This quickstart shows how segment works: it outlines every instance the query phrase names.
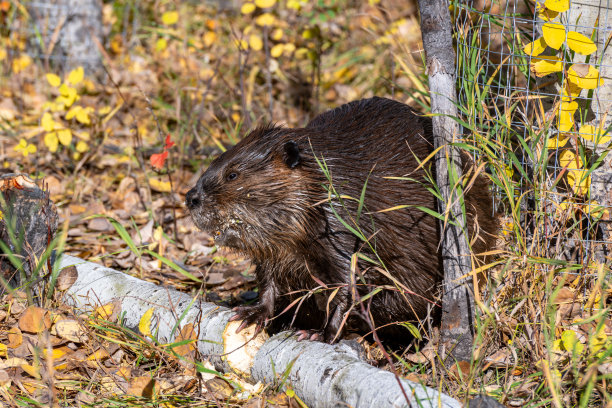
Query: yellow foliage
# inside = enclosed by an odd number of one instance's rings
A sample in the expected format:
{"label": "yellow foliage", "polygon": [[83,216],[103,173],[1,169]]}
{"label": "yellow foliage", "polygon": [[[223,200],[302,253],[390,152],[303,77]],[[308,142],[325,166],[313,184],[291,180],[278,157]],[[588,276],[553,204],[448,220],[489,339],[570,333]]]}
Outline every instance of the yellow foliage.
{"label": "yellow foliage", "polygon": [[559,13],[560,12],[564,12],[568,10],[570,6],[570,4],[569,0],[546,0],[544,3],[547,9],[552,10]]}
{"label": "yellow foliage", "polygon": [[277,44],[273,46],[270,51],[270,55],[274,58],[277,58],[281,56],[285,48],[285,44]]}
{"label": "yellow foliage", "polygon": [[581,159],[579,155],[575,155],[572,151],[568,150],[564,150],[559,157],[559,162],[562,167],[567,167],[568,170],[577,170],[582,168],[583,164]]}
{"label": "yellow foliage", "polygon": [[536,76],[539,77],[545,76],[555,72],[559,72],[563,70],[563,62],[556,56],[543,56],[536,58],[531,59],[531,69]]}
{"label": "yellow foliage", "polygon": [[612,137],[608,135],[604,135],[604,130],[600,127],[596,128],[592,125],[583,125],[580,129],[579,136],[587,140],[594,142],[598,144],[608,144],[612,139]]}
{"label": "yellow foliage", "polygon": [[550,149],[558,148],[563,147],[566,145],[569,140],[568,136],[564,134],[557,134],[559,135],[549,137],[547,140],[547,148]]}
{"label": "yellow foliage", "polygon": [[32,59],[26,54],[22,54],[17,58],[14,59],[12,65],[12,69],[15,74],[17,74],[26,69],[32,63]]}
{"label": "yellow foliage", "polygon": [[277,28],[273,30],[270,36],[273,40],[278,41],[279,41],[282,39],[283,35],[283,31],[281,28]]}
{"label": "yellow foliage", "polygon": [[162,14],[162,23],[165,25],[172,25],[177,23],[179,19],[179,15],[177,11],[168,11]]}
{"label": "yellow foliage", "polygon": [[146,337],[150,337],[152,336],[151,329],[151,321],[153,316],[154,308],[149,308],[142,316],[139,322],[139,323],[138,327],[141,334]]}
{"label": "yellow foliage", "polygon": [[600,78],[599,71],[591,65],[578,63],[572,65],[568,70],[568,81],[574,84],[578,87],[584,89],[594,89],[601,85],[605,82]]}
{"label": "yellow foliage", "polygon": [[272,26],[276,25],[276,19],[273,14],[268,13],[264,13],[256,18],[255,23],[259,26]]}
{"label": "yellow foliage", "polygon": [[59,87],[61,83],[61,80],[59,76],[55,74],[51,73],[47,73],[46,76],[46,78],[49,84],[54,87]]}
{"label": "yellow foliage", "polygon": [[544,39],[549,47],[553,48],[558,50],[565,40],[566,33],[565,28],[562,24],[553,22],[548,22],[543,25],[542,30]]}
{"label": "yellow foliage", "polygon": [[158,52],[165,50],[167,47],[167,40],[164,38],[160,38],[156,41],[155,46],[155,50]]}
{"label": "yellow foliage", "polygon": [[587,170],[576,170],[568,172],[567,177],[569,183],[573,191],[577,194],[583,196],[587,194],[591,183],[591,177],[589,174],[587,177]]}
{"label": "yellow foliage", "polygon": [[541,37],[536,40],[526,45],[523,50],[524,50],[525,54],[532,56],[536,56],[541,54],[546,48],[546,42],[545,42],[543,37]]}
{"label": "yellow foliage", "polygon": [[24,157],[27,157],[28,155],[36,152],[36,146],[32,144],[28,144],[26,140],[22,138],[19,143],[19,144],[14,147],[14,151],[19,152],[21,152]]}
{"label": "yellow foliage", "polygon": [[46,145],[50,152],[54,153],[58,150],[59,143],[57,135],[55,131],[47,133],[46,133],[43,140],[45,145]]}
{"label": "yellow foliage", "polygon": [[68,75],[67,80],[70,84],[75,85],[76,85],[83,81],[84,77],[84,70],[82,66],[79,66],[71,71]]}
{"label": "yellow foliage", "polygon": [[591,39],[580,33],[574,31],[570,31],[567,35],[567,43],[569,48],[578,53],[584,55],[589,55],[596,51],[597,47]]}
{"label": "yellow foliage", "polygon": [[207,31],[203,36],[203,40],[204,44],[206,47],[210,47],[216,41],[217,37],[216,33],[212,31]]}
{"label": "yellow foliage", "polygon": [[275,5],[276,1],[277,0],[255,0],[255,5],[258,7],[263,9],[272,7]]}
{"label": "yellow foliage", "polygon": [[256,7],[254,3],[248,2],[246,3],[244,3],[241,7],[241,13],[245,15],[247,15],[253,13],[256,9]]}
{"label": "yellow foliage", "polygon": [[263,42],[260,36],[256,34],[252,34],[249,38],[249,44],[250,48],[256,51],[260,51],[263,47]]}
{"label": "yellow foliage", "polygon": [[57,135],[57,138],[61,144],[65,146],[69,146],[72,141],[72,133],[70,129],[61,129],[56,131]]}

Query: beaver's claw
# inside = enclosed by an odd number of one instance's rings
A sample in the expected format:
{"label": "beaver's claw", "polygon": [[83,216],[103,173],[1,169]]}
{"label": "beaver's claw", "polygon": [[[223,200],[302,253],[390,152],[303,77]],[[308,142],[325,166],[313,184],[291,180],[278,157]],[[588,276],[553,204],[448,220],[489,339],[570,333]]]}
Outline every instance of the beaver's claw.
{"label": "beaver's claw", "polygon": [[229,320],[232,321],[243,320],[235,332],[237,333],[252,324],[256,325],[255,335],[262,331],[267,324],[268,320],[271,316],[269,315],[268,308],[261,304],[255,304],[257,305],[239,306],[232,309],[236,314],[232,316]]}

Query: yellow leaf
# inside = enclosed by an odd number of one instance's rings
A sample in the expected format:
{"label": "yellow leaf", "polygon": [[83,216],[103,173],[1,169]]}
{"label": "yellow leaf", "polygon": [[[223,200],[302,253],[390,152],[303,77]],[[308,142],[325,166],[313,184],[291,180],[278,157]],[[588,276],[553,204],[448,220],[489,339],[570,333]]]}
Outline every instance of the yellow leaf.
{"label": "yellow leaf", "polygon": [[208,31],[204,34],[203,39],[204,44],[206,47],[210,47],[216,41],[217,37],[216,33],[212,31]]}
{"label": "yellow leaf", "polygon": [[278,41],[282,39],[283,35],[283,30],[280,28],[276,28],[270,35],[273,40]]}
{"label": "yellow leaf", "polygon": [[46,133],[44,137],[44,144],[48,147],[49,151],[53,153],[57,151],[58,147],[58,139],[57,135],[55,131],[47,133]]}
{"label": "yellow leaf", "polygon": [[21,152],[24,157],[26,157],[30,154],[36,152],[36,148],[37,147],[32,144],[28,144],[26,140],[22,138],[19,143],[19,144],[15,146],[13,150],[17,152]]}
{"label": "yellow leaf", "polygon": [[564,134],[557,134],[559,135],[549,137],[547,140],[547,148],[550,149],[559,148],[565,146],[569,140],[568,136]]}
{"label": "yellow leaf", "polygon": [[293,43],[286,43],[284,47],[284,52],[288,55],[289,55],[295,51],[296,47]]}
{"label": "yellow leaf", "polygon": [[608,218],[610,214],[608,209],[602,206],[595,200],[592,200],[586,203],[585,202],[584,212],[589,215],[593,217],[598,219],[604,217]]}
{"label": "yellow leaf", "polygon": [[151,329],[151,321],[153,316],[154,308],[149,308],[142,316],[139,322],[139,323],[138,327],[140,332],[143,336],[150,337],[152,336]]}
{"label": "yellow leaf", "polygon": [[576,170],[581,169],[583,164],[580,156],[576,156],[572,151],[568,150],[564,150],[559,156],[559,160],[560,166],[565,168],[567,166],[567,170]]}
{"label": "yellow leaf", "polygon": [[6,357],[7,355],[7,346],[5,344],[1,343],[0,344],[0,357]]}
{"label": "yellow leaf", "polygon": [[66,350],[61,348],[56,348],[51,350],[51,353],[49,353],[47,348],[43,348],[43,356],[47,359],[49,358],[53,360],[56,360],[62,357],[66,354]]}
{"label": "yellow leaf", "polygon": [[556,56],[542,56],[537,58],[533,58],[531,61],[531,68],[534,73],[537,77],[540,77],[548,75],[552,73],[559,72],[563,70],[563,62]]}
{"label": "yellow leaf", "polygon": [[580,33],[574,31],[570,31],[567,35],[567,43],[570,49],[580,54],[585,55],[589,55],[596,51],[597,47],[591,39]]}
{"label": "yellow leaf", "polygon": [[41,125],[45,131],[49,132],[55,129],[55,123],[50,113],[46,112],[42,115],[41,121]]}
{"label": "yellow leaf", "polygon": [[78,99],[78,95],[76,89],[67,85],[64,82],[59,88],[60,95],[57,99],[57,101],[64,104],[66,108],[70,107]]}
{"label": "yellow leaf", "polygon": [[7,53],[5,49],[0,47],[0,61],[2,61],[6,59]]}
{"label": "yellow leaf", "polygon": [[285,48],[285,45],[283,44],[277,44],[273,46],[270,51],[270,55],[274,58],[277,58],[281,56]]}
{"label": "yellow leaf", "polygon": [[587,172],[586,170],[575,170],[568,172],[567,177],[570,186],[575,193],[583,196],[587,194],[591,183],[591,175],[586,176]]}
{"label": "yellow leaf", "polygon": [[113,303],[109,303],[107,304],[99,307],[95,309],[94,314],[94,315],[103,319],[109,319],[113,313],[114,309],[114,305]]}
{"label": "yellow leaf", "polygon": [[40,373],[40,366],[35,366],[28,364],[24,364],[20,366],[23,371],[24,371],[29,375],[34,378],[39,379],[41,378]]}
{"label": "yellow leaf", "polygon": [[554,49],[558,50],[565,40],[566,32],[564,27],[561,23],[549,22],[543,25],[542,30],[544,39],[547,45]]}
{"label": "yellow leaf", "polygon": [[248,43],[244,40],[240,40],[236,39],[235,42],[236,47],[240,50],[247,50],[248,48]]}
{"label": "yellow leaf", "polygon": [[269,13],[265,13],[257,17],[255,21],[258,26],[271,26],[275,25],[276,20],[274,16]]}
{"label": "yellow leaf", "polygon": [[580,129],[579,136],[587,140],[594,142],[598,144],[608,144],[612,139],[609,135],[604,135],[603,129],[599,126],[596,130],[593,125],[583,125]]}
{"label": "yellow leaf", "polygon": [[263,43],[261,38],[257,35],[254,34],[249,37],[249,44],[250,48],[256,51],[260,51],[263,47]]}
{"label": "yellow leaf", "polygon": [[12,68],[14,73],[17,74],[24,70],[25,69],[31,64],[32,60],[27,54],[23,54],[17,58],[14,59],[12,64]]}
{"label": "yellow leaf", "polygon": [[171,192],[171,185],[169,181],[163,181],[157,178],[149,178],[149,183],[152,189],[158,192]]}
{"label": "yellow leaf", "polygon": [[79,141],[78,141],[75,148],[76,148],[77,152],[82,153],[86,152],[89,148],[86,142],[85,142],[81,140]]}
{"label": "yellow leaf", "polygon": [[155,50],[158,52],[160,52],[166,49],[167,47],[167,40],[164,38],[160,38],[156,41],[155,46]]}
{"label": "yellow leaf", "polygon": [[544,3],[547,9],[549,9],[559,13],[567,11],[570,7],[569,0],[546,0]]}
{"label": "yellow leaf", "polygon": [[562,343],[565,350],[580,355],[584,351],[584,347],[579,341],[577,337],[575,332],[571,330],[565,330],[561,336]]}
{"label": "yellow leaf", "polygon": [[78,106],[74,106],[71,108],[69,110],[66,114],[65,117],[66,120],[70,120],[76,116],[78,112],[82,110],[82,107],[77,105]]}
{"label": "yellow leaf", "polygon": [[254,3],[247,2],[249,3],[244,3],[241,7],[241,13],[245,15],[251,14],[251,13],[255,11],[256,7]]}
{"label": "yellow leaf", "polygon": [[568,71],[568,81],[583,89],[594,89],[601,85],[605,82],[600,78],[599,71],[592,66],[591,65],[578,63],[571,66]]}
{"label": "yellow leaf", "polygon": [[89,114],[92,109],[93,108],[87,107],[89,108],[84,108],[78,111],[76,115],[76,119],[79,123],[87,125],[91,124],[90,117],[89,119]]}
{"label": "yellow leaf", "polygon": [[543,7],[538,10],[538,17],[543,20],[546,21],[551,21],[557,17],[559,13],[553,10],[548,9],[544,7]]}
{"label": "yellow leaf", "polygon": [[68,75],[67,81],[73,85],[76,85],[83,81],[84,75],[84,70],[82,66],[79,66],[71,71]]}
{"label": "yellow leaf", "polygon": [[275,5],[276,1],[277,0],[255,0],[255,5],[258,7],[263,9],[272,7]]}
{"label": "yellow leaf", "polygon": [[59,141],[62,145],[66,146],[70,145],[70,144],[72,140],[72,133],[70,129],[62,129],[55,132],[57,133],[57,137]]}
{"label": "yellow leaf", "polygon": [[582,90],[582,89],[575,84],[569,81],[564,81],[561,94],[562,96],[562,101],[569,102],[573,100],[579,96]]}
{"label": "yellow leaf", "polygon": [[526,45],[523,50],[524,50],[525,54],[532,56],[536,56],[541,54],[546,48],[546,42],[545,42],[543,37],[541,37],[536,40]]}
{"label": "yellow leaf", "polygon": [[51,73],[47,73],[46,76],[46,78],[49,84],[54,87],[59,87],[61,83],[61,80],[59,76],[55,74]]}
{"label": "yellow leaf", "polygon": [[162,14],[162,23],[165,25],[172,25],[177,23],[179,19],[179,15],[177,11],[168,11]]}
{"label": "yellow leaf", "polygon": [[568,132],[573,128],[574,124],[574,115],[578,107],[578,103],[574,101],[570,102],[566,102],[562,101],[560,105],[558,117],[558,128],[559,132]]}

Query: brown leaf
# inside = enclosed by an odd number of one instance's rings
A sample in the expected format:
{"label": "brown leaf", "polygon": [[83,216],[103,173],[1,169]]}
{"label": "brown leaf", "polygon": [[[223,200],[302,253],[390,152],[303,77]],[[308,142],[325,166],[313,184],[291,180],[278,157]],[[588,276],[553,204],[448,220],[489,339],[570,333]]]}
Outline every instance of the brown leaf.
{"label": "brown leaf", "polygon": [[154,393],[155,384],[155,380],[147,376],[143,376],[141,377],[137,377],[132,380],[128,389],[127,394],[142,397],[148,398],[152,398]]}
{"label": "brown leaf", "polygon": [[23,336],[21,330],[17,327],[15,326],[8,330],[8,335],[7,333],[8,340],[8,344],[7,346],[11,348],[15,348],[21,345],[23,341]]}
{"label": "brown leaf", "polygon": [[[196,340],[197,338],[194,328],[193,324],[189,323],[182,328],[176,337],[175,342],[178,342],[186,340]],[[190,343],[184,344],[174,348],[175,352],[181,356],[188,357],[195,352],[195,341]]]}
{"label": "brown leaf", "polygon": [[75,266],[70,266],[60,271],[56,283],[56,289],[60,291],[64,291],[71,287],[78,278],[78,272]]}
{"label": "brown leaf", "polygon": [[30,333],[40,333],[45,330],[49,329],[51,325],[51,320],[50,313],[46,310],[35,306],[31,306],[26,309],[22,315],[19,320],[19,327],[22,331]]}
{"label": "brown leaf", "polygon": [[216,398],[220,400],[226,400],[230,396],[231,396],[234,390],[232,386],[224,380],[217,377],[210,380],[205,381],[204,385],[209,392]]}
{"label": "brown leaf", "polygon": [[450,371],[454,376],[462,381],[466,380],[471,368],[470,362],[466,361],[458,361],[458,362],[452,365],[450,369]]}

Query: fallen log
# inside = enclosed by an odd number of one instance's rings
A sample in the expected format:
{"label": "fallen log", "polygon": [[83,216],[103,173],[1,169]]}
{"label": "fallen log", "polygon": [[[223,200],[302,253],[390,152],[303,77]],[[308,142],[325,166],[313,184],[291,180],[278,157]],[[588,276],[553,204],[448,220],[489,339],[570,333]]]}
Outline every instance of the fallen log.
{"label": "fallen log", "polygon": [[198,338],[197,347],[201,355],[214,365],[215,369],[225,373],[232,372],[246,379],[268,383],[278,380],[279,376],[288,371],[287,383],[310,408],[343,406],[362,407],[431,407],[458,408],[462,406],[458,401],[431,388],[403,379],[399,380],[409,399],[408,403],[394,374],[371,366],[359,358],[359,353],[345,344],[331,345],[319,342],[304,341],[298,342],[296,337],[287,332],[282,332],[270,338],[262,332],[253,339],[254,325],[238,333],[234,333],[240,322],[228,322],[232,312],[226,308],[194,299],[186,294],[138,279],[106,267],[70,256],[64,255],[59,262],[60,268],[75,267],[78,274],[76,281],[65,293],[65,300],[80,311],[87,312],[99,306],[111,303],[120,308],[119,315],[123,317],[122,324],[137,332],[140,319],[149,309],[154,308],[152,332],[156,333],[159,343],[168,343],[174,340],[181,329],[191,324]]}

